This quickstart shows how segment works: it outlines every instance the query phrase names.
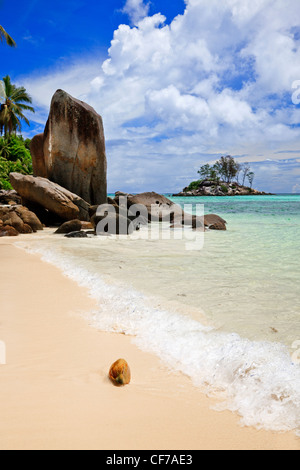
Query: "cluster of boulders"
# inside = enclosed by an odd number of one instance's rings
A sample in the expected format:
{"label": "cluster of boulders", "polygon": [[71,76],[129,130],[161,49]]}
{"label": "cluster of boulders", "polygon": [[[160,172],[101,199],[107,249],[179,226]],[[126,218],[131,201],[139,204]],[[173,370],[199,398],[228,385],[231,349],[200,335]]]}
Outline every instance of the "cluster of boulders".
{"label": "cluster of boulders", "polygon": [[172,195],[179,197],[209,196],[238,196],[261,195],[267,195],[270,193],[261,192],[252,188],[241,185],[237,183],[228,183],[224,181],[203,180],[199,181],[198,188],[190,190],[189,187],[184,188],[182,192]]}
{"label": "cluster of boulders", "polygon": [[36,232],[39,230],[43,230],[43,225],[35,214],[27,208],[21,205],[13,203],[12,205],[8,205],[0,206],[0,236],[16,236],[21,233],[22,234],[26,234]]}
{"label": "cluster of boulders", "polygon": [[98,205],[91,205],[79,197],[56,184],[44,178],[12,173],[10,176],[12,184],[20,193],[10,192],[14,197],[7,203],[10,196],[9,192],[2,192],[2,198],[5,198],[5,204],[0,207],[0,236],[15,236],[19,234],[36,232],[46,226],[58,226],[55,234],[63,234],[69,237],[86,237],[93,234],[104,235],[112,234],[127,235],[139,230],[141,226],[153,222],[170,222],[172,228],[183,226],[189,226],[193,228],[221,230],[226,230],[226,221],[215,214],[209,214],[202,217],[195,216],[185,213],[180,206],[164,196],[154,192],[147,192],[135,195],[118,192],[114,198],[107,198],[106,204]]}
{"label": "cluster of boulders", "polygon": [[90,234],[129,234],[150,222],[170,220],[172,227],[187,225],[193,228],[207,228],[226,231],[226,222],[217,215],[205,216],[201,218],[184,213],[180,206],[163,196],[153,192],[148,192],[135,195],[117,192],[113,199],[107,197],[107,183],[106,178],[107,166],[102,118],[89,105],[74,98],[62,90],[58,90],[53,96],[48,120],[43,134],[36,135],[31,142],[31,151],[34,176],[15,173],[10,173],[10,182],[14,191],[0,191],[0,236],[13,236],[35,232],[47,227],[59,227],[55,233],[71,237],[86,237]]}
{"label": "cluster of boulders", "polygon": [[[91,206],[90,211],[91,217],[91,221],[97,233],[110,232],[109,228],[114,226],[113,222],[117,220],[117,234],[127,234],[139,229],[143,225],[153,222],[171,222],[171,228],[183,226],[189,226],[194,229],[226,230],[226,221],[216,214],[209,214],[202,216],[193,215],[186,213],[180,206],[164,196],[154,192],[146,192],[134,195],[117,192],[114,199],[108,198],[108,204],[102,207],[102,212],[95,206]],[[99,225],[103,222],[103,226],[99,228]],[[112,204],[113,210],[109,209]]]}

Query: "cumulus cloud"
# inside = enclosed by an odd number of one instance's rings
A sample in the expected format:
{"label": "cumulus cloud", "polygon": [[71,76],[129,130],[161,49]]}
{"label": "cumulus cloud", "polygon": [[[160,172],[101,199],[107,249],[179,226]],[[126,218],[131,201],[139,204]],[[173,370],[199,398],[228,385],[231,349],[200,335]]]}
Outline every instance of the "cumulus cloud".
{"label": "cumulus cloud", "polygon": [[[139,0],[127,0],[123,11],[130,16],[133,26],[122,24],[114,33],[106,60],[101,63],[88,61],[42,77],[29,77],[25,86],[44,110],[56,88],[63,88],[78,98],[86,100],[103,116],[107,141],[110,173],[113,188],[118,190],[124,180],[118,169],[126,167],[130,184],[136,174],[136,183],[134,188],[128,186],[124,189],[178,190],[196,176],[197,167],[204,162],[214,160],[224,153],[229,153],[247,161],[264,161],[278,151],[295,151],[294,158],[299,158],[300,108],[292,101],[293,85],[300,77],[299,0],[214,0],[186,0],[185,14],[176,16],[169,24],[160,12],[148,17],[149,5]],[[164,187],[156,186],[164,180]],[[186,174],[186,181],[181,180]]]}
{"label": "cumulus cloud", "polygon": [[147,16],[149,11],[149,4],[145,4],[143,0],[126,0],[126,2],[122,10],[122,12],[128,15],[130,19],[133,24],[137,24],[140,20]]}

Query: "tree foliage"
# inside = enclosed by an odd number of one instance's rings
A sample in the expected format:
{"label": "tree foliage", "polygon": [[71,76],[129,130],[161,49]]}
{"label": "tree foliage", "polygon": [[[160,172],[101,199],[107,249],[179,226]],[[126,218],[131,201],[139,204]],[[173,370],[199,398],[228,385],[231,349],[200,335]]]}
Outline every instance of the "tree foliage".
{"label": "tree foliage", "polygon": [[29,149],[30,139],[24,140],[22,136],[12,136],[9,138],[0,138],[0,189],[12,189],[9,179],[9,174],[12,172],[16,172],[24,174],[32,174],[32,162],[31,155]]}
{"label": "tree foliage", "polygon": [[24,120],[26,124],[30,125],[28,118],[24,115],[24,111],[34,112],[34,108],[31,106],[32,100],[24,87],[18,87],[11,83],[10,77],[7,74],[0,83],[0,134],[4,134],[5,137],[17,132],[21,132],[21,121]]}
{"label": "tree foliage", "polygon": [[228,184],[233,182],[235,180],[239,185],[238,180],[239,174],[242,173],[243,186],[247,177],[251,186],[252,186],[254,177],[254,173],[250,171],[250,167],[248,163],[242,164],[238,163],[232,156],[228,155],[227,156],[223,156],[213,165],[206,164],[201,166],[198,172],[203,181],[205,179],[218,183],[222,181]]}

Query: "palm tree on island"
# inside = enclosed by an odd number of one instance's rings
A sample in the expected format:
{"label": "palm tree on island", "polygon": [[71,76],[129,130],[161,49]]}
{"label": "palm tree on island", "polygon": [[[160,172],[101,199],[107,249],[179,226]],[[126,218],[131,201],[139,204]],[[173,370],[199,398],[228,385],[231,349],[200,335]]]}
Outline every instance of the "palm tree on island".
{"label": "palm tree on island", "polygon": [[0,80],[0,135],[4,134],[6,138],[14,133],[21,132],[21,120],[25,121],[26,124],[30,125],[29,121],[23,113],[25,111],[35,112],[33,107],[31,106],[32,100],[24,87],[17,87],[11,83],[11,78],[7,75],[2,81]]}
{"label": "palm tree on island", "polygon": [[0,24],[0,40],[1,42],[5,41],[8,46],[12,47],[16,47],[16,43],[15,42],[11,37]]}

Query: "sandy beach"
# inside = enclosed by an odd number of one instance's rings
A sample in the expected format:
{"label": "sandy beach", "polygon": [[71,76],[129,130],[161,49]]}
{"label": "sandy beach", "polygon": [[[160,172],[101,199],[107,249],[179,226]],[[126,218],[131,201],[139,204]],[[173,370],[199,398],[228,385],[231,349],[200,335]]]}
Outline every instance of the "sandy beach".
{"label": "sandy beach", "polygon": [[[131,342],[131,338],[125,335],[100,332],[90,326],[82,315],[96,307],[86,290],[67,278],[55,267],[40,260],[39,256],[29,254],[14,246],[14,240],[3,237],[0,241],[1,310],[0,319],[0,340],[6,344],[7,364],[0,366],[1,397],[0,404],[0,450],[45,449],[163,450],[223,449],[300,450],[300,442],[293,433],[276,433],[241,427],[239,417],[229,412],[218,412],[213,410],[214,401],[201,393],[184,375],[170,371],[156,357],[141,351]],[[132,381],[128,386],[119,388],[112,385],[107,376],[110,365],[118,358],[125,358],[131,367]]]}

